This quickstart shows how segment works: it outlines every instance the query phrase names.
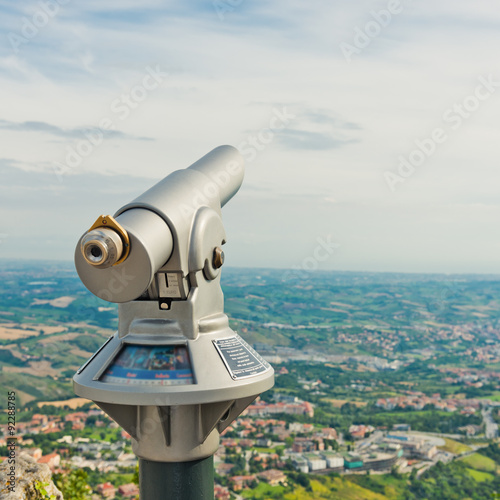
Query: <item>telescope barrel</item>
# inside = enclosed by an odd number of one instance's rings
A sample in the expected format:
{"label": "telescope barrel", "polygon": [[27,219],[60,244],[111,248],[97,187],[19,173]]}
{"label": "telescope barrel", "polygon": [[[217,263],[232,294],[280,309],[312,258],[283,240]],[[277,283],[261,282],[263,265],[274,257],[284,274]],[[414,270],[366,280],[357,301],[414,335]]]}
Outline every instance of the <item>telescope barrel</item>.
{"label": "telescope barrel", "polygon": [[234,147],[228,146],[222,146],[215,149],[189,167],[189,169],[196,170],[202,173],[211,179],[219,188],[219,195],[221,207],[223,207],[238,191],[243,181],[244,173],[244,162],[242,157]]}
{"label": "telescope barrel", "polygon": [[175,171],[166,177],[130,203],[121,208],[117,213],[117,215],[131,208],[146,208],[155,212],[163,217],[170,225],[175,224],[179,230],[199,207],[206,206],[219,210],[237,193],[243,181],[244,173],[244,161],[237,149],[231,146],[221,146],[216,148],[186,169]]}

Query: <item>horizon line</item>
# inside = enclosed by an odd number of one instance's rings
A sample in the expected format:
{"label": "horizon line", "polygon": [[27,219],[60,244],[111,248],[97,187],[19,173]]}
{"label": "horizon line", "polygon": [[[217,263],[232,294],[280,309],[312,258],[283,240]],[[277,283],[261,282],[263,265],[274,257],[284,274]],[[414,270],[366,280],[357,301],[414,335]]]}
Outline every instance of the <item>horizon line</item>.
{"label": "horizon line", "polygon": [[[420,275],[447,276],[460,276],[464,277],[477,276],[482,276],[497,277],[500,281],[500,273],[470,272],[460,272],[416,271],[381,271],[359,270],[318,269],[313,270],[281,267],[242,266],[225,266],[225,269],[231,270],[246,269],[255,269],[271,271],[289,271],[298,272],[306,274],[327,273],[352,274],[384,274],[407,275],[411,275],[415,276]],[[19,263],[48,263],[53,264],[57,263],[75,265],[72,260],[49,259],[19,258],[0,257],[0,263],[4,262]]]}

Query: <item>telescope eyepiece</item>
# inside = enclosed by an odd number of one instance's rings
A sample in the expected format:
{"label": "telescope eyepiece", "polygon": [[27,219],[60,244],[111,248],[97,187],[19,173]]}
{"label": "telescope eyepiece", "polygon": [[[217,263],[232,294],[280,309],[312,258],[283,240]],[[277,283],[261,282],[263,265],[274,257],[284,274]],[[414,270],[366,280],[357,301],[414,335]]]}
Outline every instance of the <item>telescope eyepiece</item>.
{"label": "telescope eyepiece", "polygon": [[123,243],[119,235],[113,229],[105,228],[99,228],[88,232],[81,240],[81,251],[83,256],[87,263],[95,267],[102,268],[107,268],[116,264],[123,254]]}

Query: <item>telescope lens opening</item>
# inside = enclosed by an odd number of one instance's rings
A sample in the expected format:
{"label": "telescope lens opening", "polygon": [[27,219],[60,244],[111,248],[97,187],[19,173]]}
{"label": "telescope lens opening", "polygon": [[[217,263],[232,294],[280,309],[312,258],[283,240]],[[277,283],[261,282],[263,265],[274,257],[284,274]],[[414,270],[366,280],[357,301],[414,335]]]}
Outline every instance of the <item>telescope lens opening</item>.
{"label": "telescope lens opening", "polygon": [[106,258],[104,254],[103,248],[99,244],[91,243],[86,245],[85,250],[85,257],[88,262],[94,265],[98,265],[102,263]]}
{"label": "telescope lens opening", "polygon": [[96,246],[93,246],[90,251],[91,255],[97,259],[100,259],[102,256],[102,252],[100,248]]}

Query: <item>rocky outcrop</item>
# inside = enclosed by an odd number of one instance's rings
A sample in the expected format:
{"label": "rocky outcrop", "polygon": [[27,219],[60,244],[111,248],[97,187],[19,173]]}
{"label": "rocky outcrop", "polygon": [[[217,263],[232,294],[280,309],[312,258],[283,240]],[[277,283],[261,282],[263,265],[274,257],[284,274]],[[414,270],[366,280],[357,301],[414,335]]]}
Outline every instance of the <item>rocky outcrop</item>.
{"label": "rocky outcrop", "polygon": [[[35,462],[33,458],[26,454],[21,454],[15,457],[15,464],[9,463],[9,460],[5,460],[0,466],[0,499],[5,500],[63,500],[62,494],[53,483],[51,471],[47,464],[40,464]],[[9,488],[14,477],[13,473],[15,476],[13,491]]]}

